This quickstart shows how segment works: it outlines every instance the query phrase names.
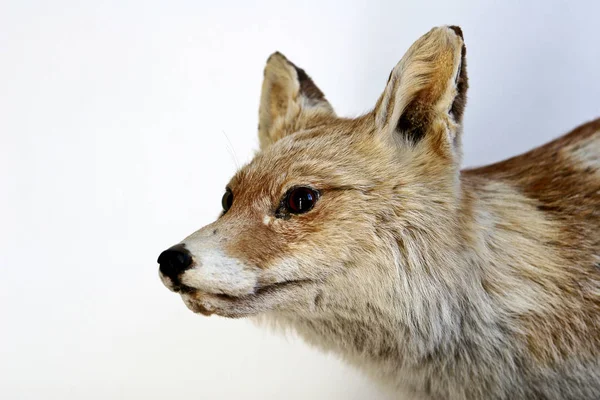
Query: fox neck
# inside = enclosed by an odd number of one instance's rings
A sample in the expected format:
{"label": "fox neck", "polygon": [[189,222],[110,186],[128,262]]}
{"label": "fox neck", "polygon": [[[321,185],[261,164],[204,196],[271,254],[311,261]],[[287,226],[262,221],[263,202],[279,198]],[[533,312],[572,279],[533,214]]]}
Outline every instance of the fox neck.
{"label": "fox neck", "polygon": [[[555,256],[544,248],[551,231],[533,205],[519,195],[510,186],[496,182],[461,179],[456,205],[432,220],[445,222],[437,225],[431,220],[429,226],[438,226],[437,230],[426,232],[402,228],[402,239],[392,230],[380,233],[378,247],[381,251],[351,268],[339,282],[332,280],[330,289],[319,294],[319,302],[310,312],[277,315],[279,322],[292,326],[307,342],[327,350],[334,351],[352,363],[368,371],[377,371],[378,377],[388,381],[402,379],[401,385],[411,387],[418,391],[426,390],[436,377],[446,382],[457,382],[446,375],[487,376],[487,388],[502,384],[502,379],[519,380],[511,363],[519,345],[512,340],[521,327],[511,325],[511,317],[528,313],[537,313],[536,304],[544,303],[545,292],[532,289],[531,281],[518,273],[518,265],[533,265]],[[348,281],[356,282],[354,287],[348,288]],[[387,371],[388,377],[381,376],[381,371]]]}

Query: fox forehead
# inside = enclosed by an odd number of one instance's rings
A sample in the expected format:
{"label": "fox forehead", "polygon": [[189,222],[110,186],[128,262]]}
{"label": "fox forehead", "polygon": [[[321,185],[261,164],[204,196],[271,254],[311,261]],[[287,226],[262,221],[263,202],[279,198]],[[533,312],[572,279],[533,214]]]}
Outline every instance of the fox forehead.
{"label": "fox forehead", "polygon": [[355,187],[370,186],[372,159],[381,157],[373,143],[368,140],[368,128],[354,121],[341,120],[334,123],[307,130],[298,131],[283,138],[257,154],[251,162],[239,170],[228,184],[237,197],[246,195],[281,196],[289,187],[304,185],[313,186],[319,189],[337,188],[350,186]]}

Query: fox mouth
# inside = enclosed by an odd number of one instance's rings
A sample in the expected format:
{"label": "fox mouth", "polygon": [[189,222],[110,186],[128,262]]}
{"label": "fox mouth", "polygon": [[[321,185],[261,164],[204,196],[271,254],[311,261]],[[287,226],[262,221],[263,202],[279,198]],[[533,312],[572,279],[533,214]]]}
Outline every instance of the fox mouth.
{"label": "fox mouth", "polygon": [[228,294],[218,293],[209,293],[194,289],[190,287],[178,287],[177,290],[181,295],[184,302],[191,311],[207,316],[214,314],[225,317],[234,318],[248,317],[263,312],[272,310],[293,298],[293,294],[299,289],[317,283],[313,280],[307,279],[299,279],[286,281],[260,286],[252,293],[236,296]]}

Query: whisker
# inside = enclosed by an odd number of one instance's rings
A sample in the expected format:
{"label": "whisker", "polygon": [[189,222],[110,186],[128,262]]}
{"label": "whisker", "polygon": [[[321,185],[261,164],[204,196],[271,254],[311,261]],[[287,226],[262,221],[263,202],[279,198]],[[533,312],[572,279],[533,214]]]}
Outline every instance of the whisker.
{"label": "whisker", "polygon": [[223,130],[222,133],[225,137],[228,143],[226,147],[228,151],[228,152],[233,159],[236,169],[240,168],[236,153],[232,143],[227,135]]}

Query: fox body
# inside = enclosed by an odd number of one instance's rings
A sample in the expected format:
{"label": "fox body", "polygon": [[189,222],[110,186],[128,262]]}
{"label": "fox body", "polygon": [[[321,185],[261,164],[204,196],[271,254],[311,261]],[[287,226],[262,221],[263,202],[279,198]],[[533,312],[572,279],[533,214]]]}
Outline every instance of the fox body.
{"label": "fox body", "polygon": [[230,180],[224,199],[224,213],[213,223],[197,231],[160,256],[160,276],[166,286],[180,295],[193,312],[231,317],[254,317],[296,332],[312,345],[337,354],[398,393],[438,399],[600,399],[600,120],[591,121],[555,141],[511,159],[481,168],[460,171],[462,123],[467,87],[466,51],[460,27],[436,27],[414,43],[391,73],[384,91],[372,111],[356,119],[339,118],[309,76],[279,53],[272,54],[266,65],[259,114],[260,152]]}

